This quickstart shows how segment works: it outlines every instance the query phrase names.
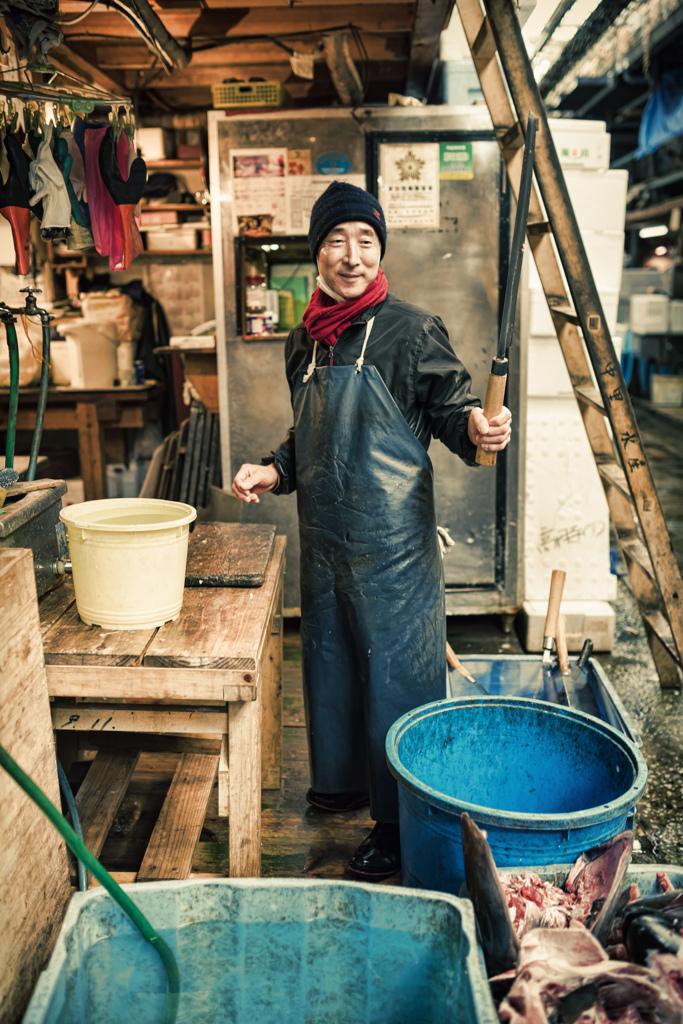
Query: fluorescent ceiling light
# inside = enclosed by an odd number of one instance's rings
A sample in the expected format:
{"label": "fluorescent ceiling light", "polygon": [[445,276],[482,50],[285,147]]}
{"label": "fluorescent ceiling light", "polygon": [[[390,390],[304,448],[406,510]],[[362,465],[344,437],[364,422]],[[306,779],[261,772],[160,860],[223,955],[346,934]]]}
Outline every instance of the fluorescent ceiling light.
{"label": "fluorescent ceiling light", "polygon": [[661,225],[655,225],[643,228],[639,230],[639,237],[644,238],[652,238],[667,235],[669,231],[668,226],[663,224]]}

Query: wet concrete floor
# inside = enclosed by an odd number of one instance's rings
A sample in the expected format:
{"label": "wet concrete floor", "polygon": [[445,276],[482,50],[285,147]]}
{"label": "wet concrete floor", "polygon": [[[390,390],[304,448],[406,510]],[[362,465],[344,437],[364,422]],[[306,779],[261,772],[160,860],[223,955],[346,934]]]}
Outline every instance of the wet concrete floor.
{"label": "wet concrete floor", "polygon": [[[619,560],[615,642],[612,653],[597,655],[608,677],[641,734],[643,745],[642,749],[649,771],[647,787],[636,811],[636,835],[642,849],[634,855],[634,862],[683,864],[683,694],[681,690],[662,690],[636,604],[627,585],[624,564]],[[655,409],[646,402],[636,400],[635,409],[650,467],[679,566],[683,568],[683,409],[669,410]]]}

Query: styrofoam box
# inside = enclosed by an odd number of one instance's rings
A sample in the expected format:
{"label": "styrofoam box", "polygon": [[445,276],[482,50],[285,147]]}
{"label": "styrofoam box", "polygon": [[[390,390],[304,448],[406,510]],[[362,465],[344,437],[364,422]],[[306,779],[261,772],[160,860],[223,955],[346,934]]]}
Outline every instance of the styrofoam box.
{"label": "styrofoam box", "polygon": [[527,387],[527,395],[537,397],[551,397],[556,396],[573,397],[573,390],[560,344],[556,335],[543,337],[531,336],[529,340],[527,364],[528,368]]}
{"label": "styrofoam box", "polygon": [[662,334],[668,332],[669,320],[669,296],[661,294],[632,294],[630,300],[630,331],[640,334]]}
{"label": "styrofoam box", "polygon": [[628,184],[628,170],[620,169],[602,171],[565,168],[564,176],[576,218],[581,228],[596,231],[624,231],[626,200]]}
{"label": "styrofoam box", "polygon": [[679,407],[683,405],[683,376],[663,375],[653,374],[651,378],[651,399],[653,404],[663,406]]}
{"label": "styrofoam box", "polygon": [[606,123],[601,121],[586,121],[558,118],[552,118],[548,121],[561,165],[565,167],[578,167],[605,170],[609,169],[610,137],[606,131]]}
{"label": "styrofoam box", "polygon": [[[570,652],[580,651],[586,639],[591,639],[595,651],[609,651],[613,649],[615,632],[615,613],[610,604],[604,601],[562,601],[560,611],[566,618],[567,647]],[[524,601],[522,608],[522,643],[527,651],[542,651],[544,629],[548,604],[547,599],[543,601]]]}
{"label": "styrofoam box", "polygon": [[[529,326],[529,335],[546,337],[554,334],[554,328],[544,293],[540,290],[532,289],[530,295]],[[599,297],[602,305],[608,328],[610,332],[614,331],[617,320],[618,303],[619,295],[618,289],[599,288]]]}
{"label": "styrofoam box", "polygon": [[679,300],[671,300],[669,304],[669,333],[676,334],[683,334],[683,301]]}
{"label": "styrofoam box", "polygon": [[526,450],[524,588],[524,601],[547,601],[550,573],[555,567],[567,572],[564,594],[567,601],[608,601],[616,598],[616,578],[610,573],[608,507],[575,397],[531,397],[527,399]]}
{"label": "styrofoam box", "polygon": [[150,161],[167,159],[173,155],[173,136],[169,130],[158,127],[138,128],[135,135],[136,147],[140,149],[143,159]]}
{"label": "styrofoam box", "polygon": [[584,228],[581,234],[595,283],[599,291],[620,290],[624,253],[624,230],[610,231],[595,230]]}
{"label": "styrofoam box", "polygon": [[[527,364],[528,368],[527,379],[527,395],[535,397],[573,397],[573,389],[562,350],[556,335],[544,337],[534,335],[529,338]],[[623,346],[623,335],[612,334],[611,338],[615,351],[616,360],[620,360]]]}
{"label": "styrofoam box", "polygon": [[161,225],[158,229],[146,231],[145,235],[147,251],[168,251],[185,250],[189,251],[197,249],[197,228],[192,225],[185,225],[179,226],[169,225],[164,229]]}
{"label": "styrofoam box", "polygon": [[[581,235],[595,283],[600,292],[615,290],[620,291],[624,256],[624,231],[600,231],[581,227]],[[535,263],[531,261],[529,276],[529,288],[541,288],[541,286]]]}

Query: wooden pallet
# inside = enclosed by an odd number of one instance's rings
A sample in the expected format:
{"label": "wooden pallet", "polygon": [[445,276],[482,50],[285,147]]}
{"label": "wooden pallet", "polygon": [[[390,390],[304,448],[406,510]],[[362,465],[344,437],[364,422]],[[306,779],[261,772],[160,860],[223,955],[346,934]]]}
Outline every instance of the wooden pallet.
{"label": "wooden pallet", "polygon": [[535,152],[535,172],[541,195],[532,187],[527,228],[528,239],[595,460],[662,688],[680,688],[683,665],[683,583],[646,457],[638,425],[605,318],[572,206],[513,4],[506,0],[457,0],[458,9],[513,192],[519,194],[525,127],[529,111],[538,119]]}
{"label": "wooden pallet", "polygon": [[[179,754],[176,769],[137,875],[137,881],[177,880],[190,877],[192,862],[203,824],[218,769],[219,755],[186,751]],[[81,822],[85,844],[94,856],[99,857],[117,818],[140,756],[140,748],[106,747],[98,750],[76,795],[76,805]],[[88,881],[92,885],[93,879],[89,874]]]}

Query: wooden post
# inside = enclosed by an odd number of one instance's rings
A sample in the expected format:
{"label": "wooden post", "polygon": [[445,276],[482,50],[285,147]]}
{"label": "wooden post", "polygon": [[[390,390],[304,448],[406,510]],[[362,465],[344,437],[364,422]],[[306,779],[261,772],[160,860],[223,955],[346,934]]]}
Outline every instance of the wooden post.
{"label": "wooden post", "polygon": [[[48,820],[11,777],[0,768],[0,819],[2,826],[0,898],[0,1021],[13,1022],[21,1017],[40,972],[53,949],[70,895],[69,869],[64,841]],[[0,744],[58,808],[60,801],[56,758],[41,641],[32,552],[20,549],[0,549],[0,620],[2,624],[2,652],[0,678]]]}

